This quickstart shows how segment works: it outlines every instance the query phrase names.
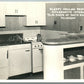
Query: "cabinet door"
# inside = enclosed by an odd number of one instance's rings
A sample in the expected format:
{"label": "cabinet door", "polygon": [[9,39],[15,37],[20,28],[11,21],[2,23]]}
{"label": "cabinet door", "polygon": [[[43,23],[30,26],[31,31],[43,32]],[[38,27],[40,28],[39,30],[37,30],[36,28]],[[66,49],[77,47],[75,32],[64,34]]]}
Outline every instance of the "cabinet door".
{"label": "cabinet door", "polygon": [[46,9],[45,4],[46,3],[35,3],[31,2],[33,3],[27,3],[26,6],[27,12],[26,10],[27,18],[27,24],[25,25],[29,26],[33,26],[42,25],[46,25],[46,12],[44,11],[46,11],[45,7]]}
{"label": "cabinet door", "polygon": [[24,3],[18,2],[9,2],[6,4],[7,10],[6,11],[6,15],[25,15],[25,3],[23,2]]}
{"label": "cabinet door", "polygon": [[0,48],[0,67],[3,67],[8,66],[8,62],[7,49],[5,48]]}
{"label": "cabinet door", "polygon": [[0,47],[0,80],[3,79],[8,79],[8,71],[9,73],[8,68],[8,60],[7,51],[6,47],[2,48],[4,47]]}
{"label": "cabinet door", "polygon": [[0,27],[4,27],[5,25],[5,12],[6,8],[5,10],[5,4],[0,2]]}
{"label": "cabinet door", "polygon": [[67,69],[69,70],[64,70],[64,79],[80,79],[81,78],[80,75],[80,67],[76,67],[78,68]]}
{"label": "cabinet door", "polygon": [[26,73],[31,72],[31,51],[27,49],[18,49],[16,50],[9,50],[9,67],[10,67],[9,69],[10,71],[9,70],[10,76]]}
{"label": "cabinet door", "polygon": [[42,69],[43,65],[43,50],[37,49],[33,49],[33,58],[32,56],[33,64],[33,72],[38,72],[44,70]]}

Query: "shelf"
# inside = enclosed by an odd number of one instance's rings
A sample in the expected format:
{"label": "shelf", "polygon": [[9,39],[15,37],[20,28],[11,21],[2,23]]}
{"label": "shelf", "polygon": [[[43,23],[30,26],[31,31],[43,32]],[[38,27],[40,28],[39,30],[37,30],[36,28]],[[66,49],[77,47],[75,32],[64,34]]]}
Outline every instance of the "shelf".
{"label": "shelf", "polygon": [[74,69],[79,67],[80,69],[80,79],[84,79],[84,71],[83,73],[84,69],[84,59],[82,62],[71,64],[63,67],[64,72],[65,70]]}
{"label": "shelf", "polygon": [[80,67],[84,66],[84,62],[79,62],[81,63],[77,63],[65,66],[64,67],[63,69],[65,70],[74,68],[79,67]]}
{"label": "shelf", "polygon": [[77,64],[83,62],[84,62],[84,60],[75,60],[77,61],[71,62],[69,61],[64,63],[64,66],[72,65],[73,64]]}

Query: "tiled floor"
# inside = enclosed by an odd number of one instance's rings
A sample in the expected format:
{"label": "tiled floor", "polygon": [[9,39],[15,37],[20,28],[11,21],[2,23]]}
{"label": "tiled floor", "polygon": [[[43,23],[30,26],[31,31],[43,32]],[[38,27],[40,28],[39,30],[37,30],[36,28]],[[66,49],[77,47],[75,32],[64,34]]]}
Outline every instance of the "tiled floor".
{"label": "tiled floor", "polygon": [[29,73],[21,75],[11,77],[10,76],[8,80],[13,79],[43,79],[43,72],[38,72],[40,73],[36,73],[32,74],[34,73]]}

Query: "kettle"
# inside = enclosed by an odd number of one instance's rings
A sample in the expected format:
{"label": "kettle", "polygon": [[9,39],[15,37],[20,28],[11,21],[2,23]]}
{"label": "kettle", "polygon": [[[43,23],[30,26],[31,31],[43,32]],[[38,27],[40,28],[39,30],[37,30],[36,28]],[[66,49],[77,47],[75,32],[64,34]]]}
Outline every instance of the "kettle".
{"label": "kettle", "polygon": [[41,34],[37,34],[37,42],[41,42],[42,40]]}

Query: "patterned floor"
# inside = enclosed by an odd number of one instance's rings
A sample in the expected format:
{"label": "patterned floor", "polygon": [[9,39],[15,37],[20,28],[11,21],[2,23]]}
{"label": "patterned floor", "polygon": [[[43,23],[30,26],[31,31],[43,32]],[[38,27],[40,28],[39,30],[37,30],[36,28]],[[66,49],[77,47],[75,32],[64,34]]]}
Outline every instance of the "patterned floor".
{"label": "patterned floor", "polygon": [[36,73],[32,74],[34,73],[29,73],[21,75],[10,77],[9,76],[8,80],[13,79],[43,79],[43,72],[38,72],[40,73]]}

